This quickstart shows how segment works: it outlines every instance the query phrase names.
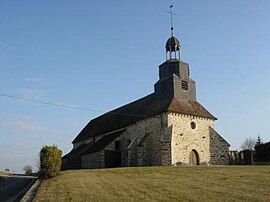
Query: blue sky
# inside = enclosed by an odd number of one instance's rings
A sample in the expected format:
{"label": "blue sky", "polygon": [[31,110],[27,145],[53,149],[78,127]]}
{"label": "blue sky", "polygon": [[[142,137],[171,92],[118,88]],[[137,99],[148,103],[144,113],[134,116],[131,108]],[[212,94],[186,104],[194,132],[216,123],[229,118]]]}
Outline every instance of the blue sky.
{"label": "blue sky", "polygon": [[[170,33],[169,16],[167,12],[170,1],[69,1],[17,1],[1,0],[0,5],[0,93],[73,106],[78,106],[103,111],[110,110],[153,92],[153,85],[158,79],[158,67],[165,59],[164,45]],[[270,31],[269,1],[257,0],[199,1],[183,0],[174,2],[175,22],[175,34],[180,40],[182,45],[181,58],[190,64],[191,76],[197,83],[197,99],[220,120],[216,121],[216,130],[231,143],[232,150],[238,148],[246,137],[256,137],[259,132],[264,141],[270,141],[270,128],[268,115],[270,111],[270,78],[270,59],[269,55]],[[66,153],[72,148],[71,142],[90,119],[100,115],[100,112],[79,111],[20,101],[0,96],[0,169],[9,168],[19,173],[26,164],[38,166],[38,152],[42,145],[55,144]]]}

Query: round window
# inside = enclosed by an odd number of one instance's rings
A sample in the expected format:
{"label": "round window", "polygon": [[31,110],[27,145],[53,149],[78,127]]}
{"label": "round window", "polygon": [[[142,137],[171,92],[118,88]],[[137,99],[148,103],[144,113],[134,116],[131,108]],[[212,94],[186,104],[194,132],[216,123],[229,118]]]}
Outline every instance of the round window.
{"label": "round window", "polygon": [[191,124],[190,124],[192,129],[195,129],[196,127],[196,123],[192,121]]}

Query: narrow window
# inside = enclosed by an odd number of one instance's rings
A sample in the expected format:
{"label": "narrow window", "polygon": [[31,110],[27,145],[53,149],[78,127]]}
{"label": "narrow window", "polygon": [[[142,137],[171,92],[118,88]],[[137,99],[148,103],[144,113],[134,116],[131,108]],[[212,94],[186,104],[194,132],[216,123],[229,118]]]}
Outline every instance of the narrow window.
{"label": "narrow window", "polygon": [[116,151],[120,150],[120,141],[115,141],[115,149]]}
{"label": "narrow window", "polygon": [[188,82],[183,80],[182,81],[182,90],[188,91]]}

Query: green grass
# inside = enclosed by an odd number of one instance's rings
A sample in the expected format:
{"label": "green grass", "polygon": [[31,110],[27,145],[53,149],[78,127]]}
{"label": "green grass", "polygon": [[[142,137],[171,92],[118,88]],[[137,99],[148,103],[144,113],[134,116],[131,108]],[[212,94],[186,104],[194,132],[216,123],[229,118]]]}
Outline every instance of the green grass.
{"label": "green grass", "polygon": [[36,194],[35,201],[130,201],[138,201],[142,200],[153,201],[270,201],[270,166],[239,166],[217,167],[154,167],[132,168],[106,169],[65,171],[55,178],[43,181]]}

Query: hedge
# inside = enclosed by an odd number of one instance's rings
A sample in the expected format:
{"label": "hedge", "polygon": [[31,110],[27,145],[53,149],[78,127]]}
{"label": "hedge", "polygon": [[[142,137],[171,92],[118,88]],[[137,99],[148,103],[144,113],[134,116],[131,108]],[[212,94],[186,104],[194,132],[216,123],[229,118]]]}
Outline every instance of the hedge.
{"label": "hedge", "polygon": [[264,143],[258,144],[255,146],[256,156],[256,161],[269,162],[270,160],[270,142],[266,142],[268,143]]}
{"label": "hedge", "polygon": [[57,146],[53,145],[55,146],[45,146],[41,149],[40,154],[40,169],[39,173],[40,177],[49,178],[56,176],[60,171],[62,160],[62,151],[57,148]]}

